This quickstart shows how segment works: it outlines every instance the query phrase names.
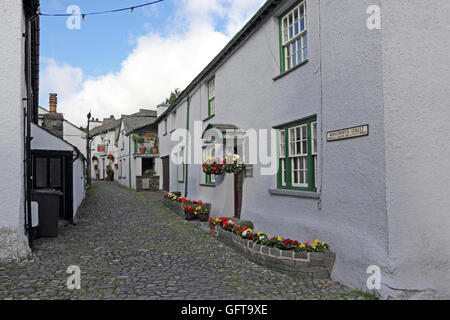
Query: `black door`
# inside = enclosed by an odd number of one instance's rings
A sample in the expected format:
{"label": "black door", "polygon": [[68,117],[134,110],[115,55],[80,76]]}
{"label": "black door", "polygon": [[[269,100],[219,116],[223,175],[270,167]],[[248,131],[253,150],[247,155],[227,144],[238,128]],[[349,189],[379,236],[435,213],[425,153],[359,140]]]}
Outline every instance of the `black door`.
{"label": "black door", "polygon": [[73,220],[73,175],[72,152],[32,150],[33,162],[33,189],[37,190],[42,189],[48,189],[60,191],[62,194],[60,207],[59,218],[69,220]]}
{"label": "black door", "polygon": [[162,158],[163,170],[163,190],[168,191],[170,191],[170,165],[169,156]]}

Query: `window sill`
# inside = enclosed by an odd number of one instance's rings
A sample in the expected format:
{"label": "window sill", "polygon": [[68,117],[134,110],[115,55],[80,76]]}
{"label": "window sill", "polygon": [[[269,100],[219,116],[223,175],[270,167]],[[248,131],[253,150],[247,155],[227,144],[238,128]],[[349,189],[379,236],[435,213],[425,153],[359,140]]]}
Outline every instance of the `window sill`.
{"label": "window sill", "polygon": [[309,60],[307,59],[303,61],[303,62],[296,66],[288,70],[273,78],[273,81],[276,81],[282,78],[288,74],[289,74],[294,71],[306,64]]}
{"label": "window sill", "polygon": [[215,118],[215,114],[214,114],[210,116],[209,116],[202,121],[205,122],[213,118],[214,116]]}
{"label": "window sill", "polygon": [[217,186],[214,184],[200,184],[200,186],[205,187],[215,188]]}
{"label": "window sill", "polygon": [[320,199],[321,194],[317,192],[305,191],[293,190],[275,189],[271,189],[270,188],[269,193],[273,195],[288,196],[304,198],[319,199]]}

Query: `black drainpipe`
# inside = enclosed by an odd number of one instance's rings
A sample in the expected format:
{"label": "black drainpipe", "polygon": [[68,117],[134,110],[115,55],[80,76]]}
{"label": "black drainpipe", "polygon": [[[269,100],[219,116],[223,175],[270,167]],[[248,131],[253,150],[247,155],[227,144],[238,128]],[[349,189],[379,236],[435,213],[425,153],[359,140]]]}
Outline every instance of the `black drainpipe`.
{"label": "black drainpipe", "polygon": [[31,44],[32,38],[32,23],[40,16],[37,14],[26,20],[26,27],[25,38],[26,44],[25,48],[26,52],[26,69],[27,93],[27,97],[23,100],[27,101],[26,113],[25,111],[24,114],[26,121],[25,153],[25,176],[26,181],[25,188],[25,199],[26,203],[25,212],[25,226],[27,233],[29,245],[31,249],[33,248],[32,229],[31,196],[32,184],[32,161],[31,142],[32,138],[31,133],[31,119],[33,115],[33,108],[34,100],[33,95],[38,93],[32,92],[31,56],[32,52]]}

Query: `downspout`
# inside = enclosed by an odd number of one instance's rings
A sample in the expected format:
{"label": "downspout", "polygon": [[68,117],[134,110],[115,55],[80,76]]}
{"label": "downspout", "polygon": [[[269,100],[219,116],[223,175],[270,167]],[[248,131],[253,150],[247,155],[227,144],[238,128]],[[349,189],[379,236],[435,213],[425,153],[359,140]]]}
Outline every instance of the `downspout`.
{"label": "downspout", "polygon": [[131,136],[131,134],[129,134],[129,160],[128,158],[129,162],[129,187],[131,190],[131,139],[132,141]]}
{"label": "downspout", "polygon": [[185,178],[184,176],[185,190],[185,198],[187,198],[188,194],[188,171],[189,165],[188,167],[189,147],[189,134],[190,114],[190,96],[188,91],[187,96],[187,106],[186,135],[186,140],[185,157],[185,161],[184,168],[185,168],[184,172]]}
{"label": "downspout", "polygon": [[26,228],[30,249],[33,249],[32,228],[31,196],[32,182],[32,164],[31,141],[32,140],[31,133],[31,118],[33,115],[33,110],[34,102],[32,88],[31,62],[32,46],[31,42],[32,36],[31,32],[32,30],[32,25],[39,17],[38,13],[26,21],[26,30],[25,34],[26,44],[26,70],[27,92],[26,101],[27,99],[26,115],[26,126],[25,149],[25,170],[26,178],[25,193],[26,205],[25,214]]}

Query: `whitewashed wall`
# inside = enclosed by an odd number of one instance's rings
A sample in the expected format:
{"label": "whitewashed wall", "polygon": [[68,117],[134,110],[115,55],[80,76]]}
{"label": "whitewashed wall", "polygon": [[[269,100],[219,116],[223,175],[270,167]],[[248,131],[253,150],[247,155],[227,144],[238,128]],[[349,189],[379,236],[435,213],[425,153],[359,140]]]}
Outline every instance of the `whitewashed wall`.
{"label": "whitewashed wall", "polygon": [[64,140],[65,140],[74,146],[78,148],[78,150],[85,156],[83,157],[87,157],[86,150],[86,133],[84,132],[67,121],[63,121],[63,136]]}
{"label": "whitewashed wall", "polygon": [[[118,180],[118,169],[115,169],[114,165],[118,160],[118,149],[115,143],[116,136],[115,134],[115,130],[94,136],[91,144],[91,179],[95,179],[98,172],[101,180],[106,179],[106,166],[111,164],[113,169],[115,173],[114,177],[117,182]],[[94,163],[92,159],[94,155],[98,157],[98,171],[94,170]],[[98,145],[102,145],[106,145],[106,152],[98,153]],[[115,157],[115,161],[110,161],[107,157],[110,153]]]}
{"label": "whitewashed wall", "polygon": [[[443,294],[450,298],[450,196],[450,133],[448,129],[450,121],[450,24],[449,20],[450,2],[446,0],[425,0],[395,1],[383,0],[382,32],[383,36],[383,83],[385,108],[386,170],[386,189],[389,226],[389,248],[391,259],[391,267],[383,274],[388,292],[394,296],[399,294],[393,289],[400,288],[409,289],[406,296],[415,298],[432,297]],[[419,38],[420,46],[415,44]],[[416,18],[419,11],[420,19]]]}
{"label": "whitewashed wall", "polygon": [[3,169],[0,174],[0,261],[8,261],[25,257],[31,253],[25,236],[24,223],[24,170],[23,166],[24,152],[23,109],[26,105],[23,100],[26,96],[26,90],[24,70],[24,39],[22,35],[25,30],[25,25],[22,6],[22,1],[12,0],[1,0],[0,5],[0,20],[2,24],[2,29],[0,36],[0,109],[2,116],[0,120],[0,136],[3,140],[0,144],[0,151],[3,156],[0,159],[0,164]]}

